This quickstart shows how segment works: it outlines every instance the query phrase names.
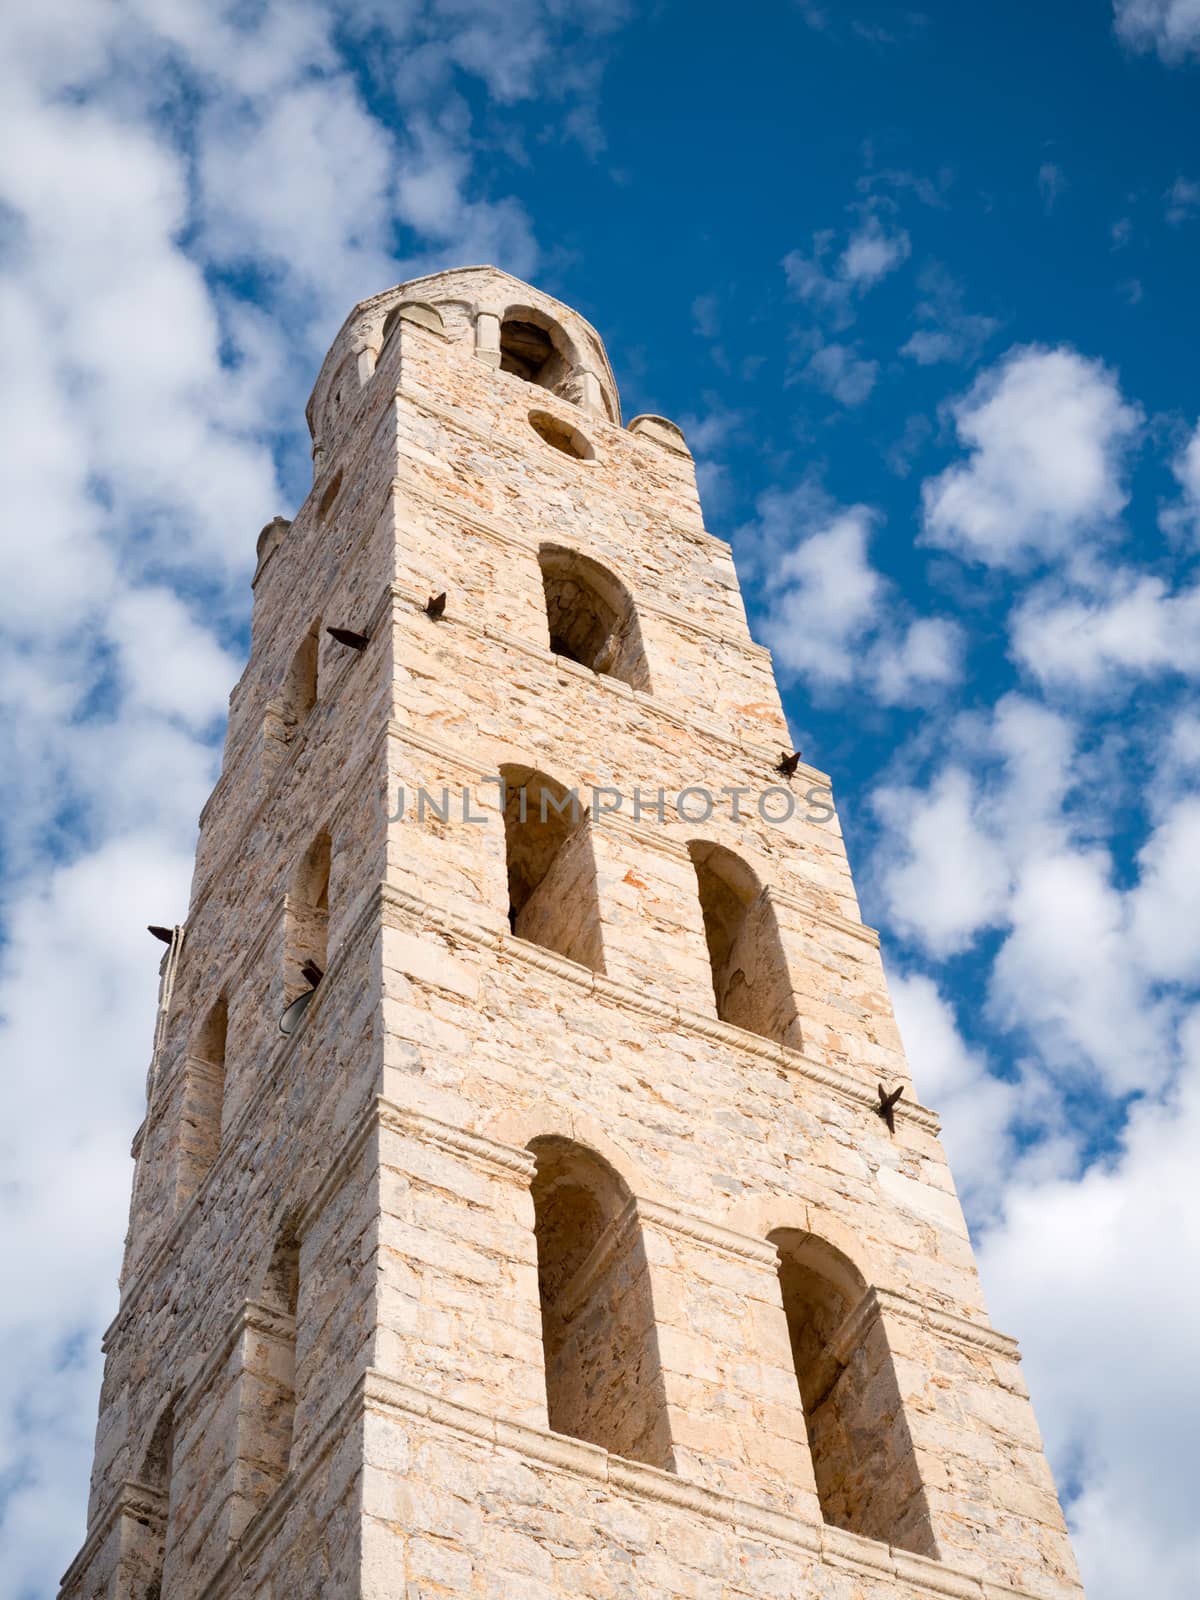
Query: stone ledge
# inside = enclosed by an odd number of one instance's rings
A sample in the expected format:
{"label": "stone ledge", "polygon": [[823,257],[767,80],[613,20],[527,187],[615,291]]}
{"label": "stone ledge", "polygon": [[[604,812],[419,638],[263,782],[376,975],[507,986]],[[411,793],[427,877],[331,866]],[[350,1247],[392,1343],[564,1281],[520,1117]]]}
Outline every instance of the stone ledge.
{"label": "stone ledge", "polygon": [[289,1314],[249,1298],[241,1304],[230,1319],[224,1332],[204,1358],[176,1402],[176,1423],[178,1428],[196,1400],[211,1384],[246,1329],[283,1341],[295,1339],[295,1319]]}
{"label": "stone ledge", "polygon": [[[425,900],[391,884],[382,885],[383,904],[407,916],[419,918],[424,925],[468,943],[496,950],[632,1011],[664,1021],[682,1031],[718,1042],[739,1054],[765,1060],[829,1089],[850,1103],[876,1111],[877,1097],[872,1085],[862,1083],[841,1069],[817,1062],[799,1052],[719,1020],[642,995],[642,991],[526,941],[483,924],[445,912]],[[937,1115],[914,1100],[902,1100],[895,1109],[899,1121],[908,1121],[936,1137],[940,1124]]]}
{"label": "stone ledge", "polygon": [[65,1589],[79,1580],[102,1544],[121,1517],[128,1514],[151,1527],[165,1527],[167,1511],[167,1497],[162,1491],[134,1479],[122,1480],[90,1525],[83,1544],[60,1581],[60,1588]]}
{"label": "stone ledge", "polygon": [[[445,623],[511,649],[569,676],[574,675],[610,695],[633,700],[639,707],[684,732],[702,732],[715,742],[737,750],[772,769],[780,757],[776,748],[733,737],[721,722],[693,713],[686,715],[648,690],[636,689],[608,674],[598,673],[553,653],[549,647],[507,630],[475,622],[460,616],[447,616]],[[394,583],[390,588],[394,599],[407,607],[423,608],[428,596]],[[830,775],[801,762],[796,771],[810,781],[810,786],[832,790]]]}
{"label": "stone ledge", "polygon": [[[248,1527],[204,1592],[204,1600],[221,1600],[249,1575],[254,1563],[336,1444],[369,1412],[416,1419],[422,1425],[451,1432],[522,1456],[527,1460],[637,1499],[693,1513],[738,1535],[765,1537],[791,1546],[828,1565],[877,1581],[890,1579],[901,1585],[904,1596],[959,1600],[1038,1600],[1031,1593],[978,1577],[946,1564],[679,1478],[672,1473],[615,1456],[600,1447],[525,1424],[503,1421],[461,1403],[446,1400],[372,1368],[359,1378],[323,1428],[300,1471],[290,1476]],[[1057,1591],[1064,1597],[1080,1597],[1081,1591],[1073,1584]]]}

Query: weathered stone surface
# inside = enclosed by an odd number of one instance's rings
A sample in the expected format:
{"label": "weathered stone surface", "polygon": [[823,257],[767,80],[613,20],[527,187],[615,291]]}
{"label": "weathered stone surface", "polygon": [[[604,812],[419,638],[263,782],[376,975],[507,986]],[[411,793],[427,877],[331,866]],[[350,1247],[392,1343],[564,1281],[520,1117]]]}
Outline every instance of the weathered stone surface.
{"label": "weathered stone surface", "polygon": [[[310,1597],[736,1600],[770,1597],[1078,1596],[1078,1580],[1012,1342],[991,1330],[934,1114],[902,1098],[893,1137],[874,1112],[877,1082],[910,1086],[873,933],[863,927],[825,777],[803,766],[787,786],[772,771],[788,736],[768,657],[750,638],[728,548],[705,531],[687,444],[672,423],[641,417],[626,430],[600,339],[567,307],[489,267],[402,285],[357,307],[334,343],[312,395],[315,488],[291,524],[272,524],[260,549],[250,660],[233,694],[222,776],[204,812],[188,923],[170,952],[137,1163],[121,1307],[108,1334],[87,1541],[63,1582],[63,1600],[305,1600]],[[577,790],[578,809],[536,813],[543,776],[556,801]],[[311,988],[302,1024],[285,1038],[279,1016]],[[367,636],[362,652],[334,641],[329,625]]]}

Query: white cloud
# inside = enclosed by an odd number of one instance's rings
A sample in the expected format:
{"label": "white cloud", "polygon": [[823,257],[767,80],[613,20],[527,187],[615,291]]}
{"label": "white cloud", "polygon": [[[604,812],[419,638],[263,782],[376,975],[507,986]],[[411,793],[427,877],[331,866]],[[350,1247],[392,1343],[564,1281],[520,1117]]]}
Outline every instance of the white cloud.
{"label": "white cloud", "polygon": [[1200,904],[1200,799],[1187,794],[1171,805],[1138,855],[1139,880],[1132,896],[1132,929],[1137,947],[1139,965],[1151,980],[1200,985],[1200,941],[1196,933],[1197,909]]}
{"label": "white cloud", "polygon": [[1200,529],[1200,421],[1191,436],[1178,452],[1171,464],[1171,470],[1181,490],[1181,495],[1175,503],[1164,508],[1160,517],[1161,524],[1167,533],[1184,534]]}
{"label": "white cloud", "polygon": [[915,618],[900,635],[880,640],[871,658],[878,691],[887,704],[901,704],[919,701],[928,687],[953,685],[961,679],[964,648],[963,630],[958,623],[942,618]]}
{"label": "white cloud", "polygon": [[921,366],[941,362],[972,362],[999,324],[991,317],[965,312],[961,287],[938,263],[929,263],[920,271],[919,280],[922,296],[915,309],[915,316],[922,324],[901,348],[901,354],[908,355]]}
{"label": "white cloud", "polygon": [[814,385],[830,395],[842,405],[851,408],[861,405],[869,396],[875,385],[879,368],[878,362],[861,357],[854,347],[836,341],[819,344],[803,369],[805,375]]}
{"label": "white cloud", "polygon": [[906,230],[887,227],[875,211],[867,211],[840,251],[835,252],[835,231],[826,229],[815,233],[810,254],[794,249],[782,260],[790,291],[838,329],[851,325],[856,315],[856,301],[909,258],[912,243]]}
{"label": "white cloud", "polygon": [[911,244],[908,233],[903,229],[890,230],[884,227],[877,214],[869,213],[850,238],[838,262],[838,275],[843,281],[859,291],[871,288],[899,266],[911,254]]}
{"label": "white cloud", "polygon": [[1004,850],[982,816],[982,797],[966,768],[947,765],[926,788],[881,786],[874,795],[876,809],[888,830],[890,846],[882,877],[890,924],[933,956],[944,957],[966,950],[980,932],[1001,922],[1010,894],[1010,867]]}
{"label": "white cloud", "polygon": [[768,600],[762,633],[774,652],[778,672],[821,689],[864,687],[886,704],[921,704],[961,678],[963,639],[959,626],[944,619],[914,617],[898,597],[893,584],[872,565],[868,548],[881,518],[868,506],[839,507],[810,483],[790,491],[770,490],[757,500],[757,521],[738,530],[738,548],[750,553]]}
{"label": "white cloud", "polygon": [[1200,53],[1200,0],[1114,0],[1114,20],[1117,33],[1130,48],[1139,52],[1156,51],[1163,61],[1172,64],[1181,63],[1188,55]]}
{"label": "white cloud", "polygon": [[1090,361],[1067,347],[1019,346],[983,375],[951,408],[959,439],[972,452],[966,463],[952,466],[923,485],[924,539],[995,566],[1016,566],[1060,556],[1080,537],[1096,538],[1118,515],[1128,500],[1123,478],[1125,461],[1141,426],[1141,411],[1123,400],[1114,374],[1100,362]]}
{"label": "white cloud", "polygon": [[1169,225],[1177,226],[1200,214],[1200,183],[1178,175],[1167,192],[1165,198],[1166,202],[1165,217]]}
{"label": "white cloud", "polygon": [[1044,685],[1108,695],[1140,678],[1166,673],[1195,674],[1200,671],[1200,587],[1170,595],[1162,579],[1119,570],[1104,573],[1102,590],[1083,595],[1050,583],[1034,590],[1013,612],[1010,621],[1014,657]]}
{"label": "white cloud", "polygon": [[866,507],[854,507],[841,512],[797,542],[776,563],[771,576],[779,591],[771,602],[766,634],[781,666],[789,672],[833,683],[847,683],[855,677],[858,654],[866,633],[873,627],[885,585],[866,557],[874,516]]}
{"label": "white cloud", "polygon": [[1134,1107],[1121,1149],[1083,1175],[1014,1183],[1006,1197],[1004,1223],[986,1232],[980,1243],[980,1263],[997,1327],[1021,1330],[1025,1369],[1051,1455],[1071,1468],[1082,1489],[1070,1513],[1089,1600],[1125,1600],[1152,1590],[1157,1600],[1191,1600],[1200,1559],[1191,1470],[1200,1406],[1191,1374],[1200,1337],[1200,1299],[1193,1290],[1188,1267],[1200,1251],[1200,1215],[1194,1203],[1195,1154],[1200,1134],[1200,1020],[1194,1012],[1185,1024],[1178,1082],[1160,1098]]}

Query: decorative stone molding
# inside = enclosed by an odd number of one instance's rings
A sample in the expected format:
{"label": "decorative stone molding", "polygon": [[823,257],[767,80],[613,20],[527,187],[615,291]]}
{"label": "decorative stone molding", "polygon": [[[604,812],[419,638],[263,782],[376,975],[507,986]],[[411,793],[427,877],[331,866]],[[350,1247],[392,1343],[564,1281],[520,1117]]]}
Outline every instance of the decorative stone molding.
{"label": "decorative stone molding", "polygon": [[369,1411],[403,1417],[514,1453],[532,1463],[600,1485],[616,1493],[699,1516],[736,1536],[762,1537],[779,1542],[868,1580],[892,1579],[905,1600],[1035,1600],[1024,1591],[995,1583],[937,1561],[683,1479],[669,1472],[615,1456],[600,1447],[528,1425],[494,1418],[472,1407],[440,1397],[371,1368],[359,1378],[307,1451],[303,1467],[291,1474],[250,1525],[206,1589],[204,1600],[227,1600],[251,1575],[254,1564],[332,1451]]}
{"label": "decorative stone molding", "polygon": [[[874,1111],[878,1101],[874,1088],[831,1066],[816,1062],[800,1052],[683,1007],[673,1007],[644,995],[642,991],[508,934],[500,934],[486,925],[449,915],[415,895],[386,884],[380,887],[386,905],[420,920],[427,927],[451,934],[460,941],[500,948],[506,954],[629,1009],[669,1022],[685,1032],[716,1041],[742,1056],[764,1060],[808,1078],[853,1103]],[[895,1107],[897,1116],[935,1135],[940,1125],[935,1113],[912,1100],[902,1101]]]}
{"label": "decorative stone molding", "polygon": [[61,1579],[61,1587],[64,1592],[82,1578],[99,1549],[122,1517],[127,1516],[155,1530],[165,1529],[167,1514],[167,1496],[162,1491],[134,1479],[128,1479],[120,1482],[89,1527],[84,1543]]}
{"label": "decorative stone molding", "polygon": [[516,1178],[525,1186],[531,1183],[536,1169],[536,1160],[530,1152],[442,1122],[424,1114],[409,1111],[382,1096],[375,1102],[379,1127],[438,1147],[507,1178]]}
{"label": "decorative stone molding", "polygon": [[210,1351],[179,1397],[176,1406],[177,1426],[184,1421],[195,1403],[211,1386],[246,1331],[252,1331],[282,1342],[293,1341],[295,1336],[295,1319],[287,1313],[251,1299],[243,1302],[227,1325],[225,1331]]}
{"label": "decorative stone molding", "polygon": [[765,1240],[753,1238],[663,1203],[638,1198],[636,1202],[638,1214],[643,1224],[656,1227],[702,1244],[722,1253],[774,1271],[778,1268],[778,1251],[775,1245]]}

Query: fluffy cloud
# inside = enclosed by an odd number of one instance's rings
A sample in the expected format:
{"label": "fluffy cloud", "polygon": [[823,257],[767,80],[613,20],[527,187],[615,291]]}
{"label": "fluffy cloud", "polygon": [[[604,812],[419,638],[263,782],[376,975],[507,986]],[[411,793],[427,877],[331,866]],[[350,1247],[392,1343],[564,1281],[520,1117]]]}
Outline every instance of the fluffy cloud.
{"label": "fluffy cloud", "polygon": [[889,228],[874,211],[868,211],[840,251],[836,247],[834,230],[823,230],[814,234],[811,252],[791,251],[784,259],[783,264],[790,291],[838,329],[850,325],[855,318],[855,301],[903,263],[911,253],[911,242],[906,230]]}
{"label": "fluffy cloud", "polygon": [[1179,63],[1189,55],[1200,53],[1200,0],[1114,0],[1114,20],[1117,33],[1131,49],[1141,52],[1155,51],[1167,63]]}
{"label": "fluffy cloud", "polygon": [[836,341],[819,343],[803,369],[804,376],[817,387],[829,394],[842,405],[851,408],[863,403],[873,390],[879,370],[877,362],[860,356],[855,347]]}
{"label": "fluffy cloud", "polygon": [[1060,1485],[1072,1493],[1068,1513],[1090,1600],[1127,1600],[1152,1574],[1155,1595],[1190,1600],[1200,1547],[1185,1480],[1200,1409],[1189,1374],[1200,1329],[1200,1302],[1181,1289],[1180,1267],[1200,1249],[1200,1226],[1192,1200],[1195,1139],[1200,1138],[1200,930],[1193,912],[1200,893],[1199,723],[1183,713],[1158,732],[1156,781],[1147,798],[1151,824],[1129,874],[1118,873],[1110,842],[1124,826],[1104,803],[1111,784],[1086,793],[1098,770],[1080,724],[1025,697],[1008,695],[989,713],[962,715],[941,737],[948,750],[926,782],[883,790],[876,798],[884,828],[874,860],[890,923],[910,946],[942,957],[969,950],[984,970],[985,1022],[1013,1039],[1016,1070],[998,1078],[983,1051],[964,1042],[954,1010],[930,977],[909,966],[889,981],[919,1093],[943,1116],[945,1139],[972,1221],[994,1324],[1021,1333],[1027,1376]]}
{"label": "fluffy cloud", "polygon": [[1171,464],[1171,469],[1181,491],[1177,502],[1164,508],[1160,517],[1161,524],[1169,534],[1186,534],[1200,528],[1200,421]]}
{"label": "fluffy cloud", "polygon": [[997,567],[1017,567],[1062,555],[1078,538],[1099,536],[1127,504],[1123,467],[1142,424],[1140,410],[1123,399],[1115,375],[1100,362],[1088,360],[1067,347],[1025,346],[1013,350],[950,407],[958,437],[971,454],[966,462],[952,466],[923,485],[924,539]]}
{"label": "fluffy cloud", "polygon": [[1091,1600],[1127,1600],[1152,1585],[1154,1595],[1185,1600],[1194,1593],[1200,1546],[1190,1482],[1195,1433],[1200,1423],[1190,1372],[1200,1337],[1200,1301],[1189,1289],[1187,1264],[1200,1252],[1200,1218],[1193,1202],[1196,1141],[1200,1138],[1200,1016],[1193,1013],[1183,1025],[1180,1077],[1162,1097],[1135,1107],[1118,1151],[1084,1173],[1014,1182],[1005,1198],[1003,1223],[983,1233],[979,1259],[997,1326],[1023,1329],[1024,1365],[1050,1448],[1081,1486],[1071,1510],[1075,1542]]}
{"label": "fluffy cloud", "polygon": [[901,354],[908,355],[921,366],[944,362],[969,362],[975,359],[998,325],[994,318],[964,311],[962,287],[937,263],[930,263],[921,270],[918,281],[923,294],[915,309],[915,317],[921,325],[901,348]]}
{"label": "fluffy cloud", "polygon": [[1167,673],[1194,675],[1200,671],[1200,587],[1171,595],[1162,579],[1120,569],[1105,573],[1087,594],[1049,584],[1035,589],[1014,611],[1010,622],[1013,654],[1023,667],[1045,685],[1108,695],[1147,677]]}
{"label": "fluffy cloud", "polygon": [[1177,226],[1200,214],[1200,183],[1182,176],[1178,176],[1167,191],[1165,217],[1169,225]]}
{"label": "fluffy cloud", "polygon": [[[1170,1052],[1170,1010],[1155,993],[1152,965],[1139,940],[1137,897],[1118,886],[1110,852],[1094,835],[1107,824],[1103,810],[1087,805],[1092,774],[1074,721],[1025,697],[1010,694],[989,717],[964,716],[949,739],[953,753],[924,785],[883,786],[874,803],[887,832],[877,868],[890,922],[921,950],[942,958],[971,949],[988,931],[1002,936],[990,965],[988,1006],[997,1025],[1035,1042],[1041,1064],[1069,1080],[1091,1068],[1112,1096],[1159,1086]],[[1144,857],[1147,868],[1179,848],[1177,838],[1157,846],[1155,833]],[[1200,929],[1186,947],[1200,955]]]}
{"label": "fluffy cloud", "polygon": [[892,584],[872,565],[868,549],[880,518],[867,506],[839,507],[810,483],[789,491],[770,490],[757,501],[757,520],[739,530],[735,541],[761,578],[768,596],[762,633],[773,651],[779,673],[824,691],[854,685],[866,687],[888,704],[920,703],[957,681],[961,674],[962,636],[958,626],[944,619],[912,617],[898,599]]}

